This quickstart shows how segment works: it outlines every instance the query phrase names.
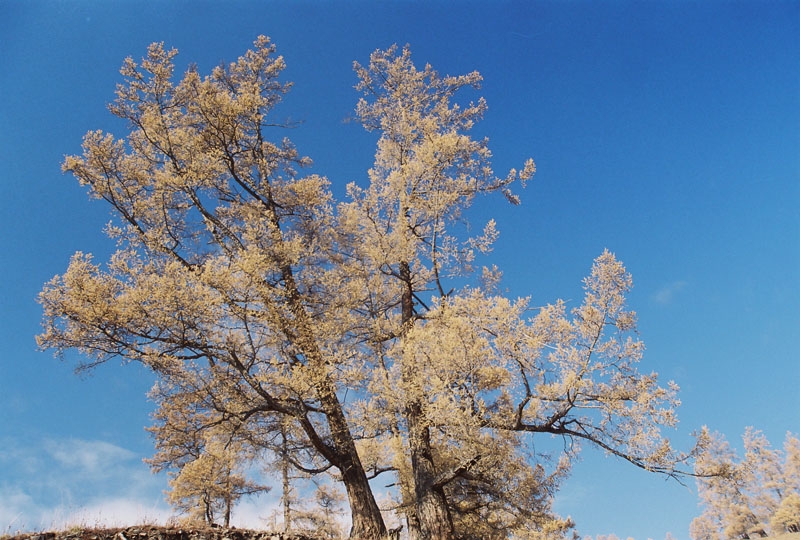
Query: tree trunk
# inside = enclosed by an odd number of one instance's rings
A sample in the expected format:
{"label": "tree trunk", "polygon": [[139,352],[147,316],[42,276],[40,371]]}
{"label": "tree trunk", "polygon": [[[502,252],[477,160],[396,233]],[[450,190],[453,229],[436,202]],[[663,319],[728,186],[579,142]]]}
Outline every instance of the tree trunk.
{"label": "tree trunk", "polygon": [[225,506],[224,525],[225,529],[230,527],[230,521],[233,499],[232,494],[232,490],[231,479],[232,471],[229,467],[226,472],[227,476],[225,499]]}
{"label": "tree trunk", "polygon": [[[355,444],[334,384],[331,379],[329,369],[314,336],[312,322],[304,307],[290,267],[286,266],[282,270],[285,283],[288,305],[295,319],[293,343],[303,351],[307,361],[307,368],[322,410],[328,424],[334,455],[331,461],[339,470],[348,495],[352,517],[351,538],[362,540],[380,540],[386,536],[387,530],[356,449]],[[318,446],[318,450],[325,452]]]}
{"label": "tree trunk", "polygon": [[[422,406],[416,398],[412,397],[411,401],[406,405],[406,414],[409,432],[408,434],[416,499],[415,506],[419,537],[426,540],[453,540],[455,536],[454,526],[447,505],[443,488],[434,485],[436,472],[430,445],[430,435],[428,427],[423,424]],[[413,287],[409,264],[403,261],[400,265],[400,277],[405,283],[401,302],[403,326],[413,324]],[[404,365],[403,376],[411,387],[414,383],[414,378],[419,376],[411,366]]]}
{"label": "tree trunk", "polygon": [[430,446],[429,428],[420,424],[421,413],[416,405],[411,407],[408,416],[412,468],[414,476],[416,500],[416,515],[419,523],[421,539],[430,540],[453,540],[455,536],[454,526],[448,507],[443,487],[434,485],[436,471]]}
{"label": "tree trunk", "polygon": [[214,520],[213,515],[210,498],[204,494],[203,498],[204,504],[204,509],[205,519],[208,526],[212,526],[214,524]]}
{"label": "tree trunk", "polygon": [[286,429],[283,423],[281,423],[281,434],[282,438],[281,447],[281,469],[282,475],[283,503],[283,514],[284,532],[288,532],[291,525],[290,490],[289,471],[288,450],[287,446]]}
{"label": "tree trunk", "polygon": [[231,509],[232,504],[230,496],[229,496],[227,497],[226,498],[226,507],[224,519],[224,527],[229,529],[230,525]]}
{"label": "tree trunk", "polygon": [[422,536],[419,518],[418,519],[415,500],[407,501],[405,495],[403,499],[404,506],[407,508],[406,515],[406,527],[408,532],[407,539],[410,540],[422,540]]}
{"label": "tree trunk", "polygon": [[328,381],[319,381],[318,394],[327,419],[338,456],[336,465],[340,472],[348,496],[352,517],[352,527],[350,533],[350,538],[362,540],[377,540],[385,538],[387,531],[382,516],[373,494],[339,401]]}
{"label": "tree trunk", "polygon": [[348,497],[352,515],[352,526],[349,538],[361,540],[380,540],[385,538],[387,531],[382,517],[360,462],[356,465],[346,466],[340,469]]}

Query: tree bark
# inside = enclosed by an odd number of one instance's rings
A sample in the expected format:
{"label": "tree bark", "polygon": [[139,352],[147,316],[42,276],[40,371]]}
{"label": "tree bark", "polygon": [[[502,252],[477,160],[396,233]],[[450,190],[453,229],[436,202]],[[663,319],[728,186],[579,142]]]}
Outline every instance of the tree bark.
{"label": "tree bark", "polygon": [[307,360],[307,368],[323,413],[327,421],[333,444],[331,448],[318,448],[324,455],[333,449],[332,463],[339,469],[348,496],[352,517],[352,527],[350,533],[350,538],[362,540],[380,540],[386,536],[387,530],[356,448],[349,426],[321,350],[312,332],[312,322],[303,305],[291,268],[287,265],[282,268],[288,305],[294,317],[294,344],[302,350]]}
{"label": "tree bark", "polygon": [[[453,540],[455,536],[454,526],[447,504],[443,488],[435,485],[436,471],[430,444],[430,429],[424,424],[422,406],[414,395],[406,406],[406,415],[414,485],[416,518],[419,529],[419,538],[426,540]],[[401,300],[402,320],[404,326],[413,324],[413,287],[409,263],[403,261],[400,265],[400,278],[405,283]],[[406,382],[413,387],[416,374],[412,366],[405,365],[403,372]]]}
{"label": "tree bark", "polygon": [[288,451],[286,433],[286,429],[283,423],[281,423],[281,434],[282,438],[281,445],[281,465],[283,497],[283,525],[284,532],[288,532],[290,528],[291,524],[290,491],[289,470]]}
{"label": "tree bark", "polygon": [[421,530],[419,520],[416,513],[416,507],[413,512],[406,515],[406,523],[408,531],[408,540],[421,540],[422,538]]}
{"label": "tree bark", "polygon": [[327,419],[337,454],[335,465],[339,470],[348,496],[352,517],[352,527],[350,533],[350,538],[362,540],[378,540],[384,538],[387,532],[380,510],[375,500],[364,469],[357,452],[356,447],[339,402],[329,381],[325,379],[316,383],[321,404]]}
{"label": "tree bark", "polygon": [[427,540],[452,540],[456,537],[454,527],[447,503],[443,487],[435,485],[436,471],[430,446],[430,437],[429,428],[419,422],[421,415],[420,411],[413,411],[417,407],[412,407],[412,412],[408,415],[412,468],[414,474],[416,501],[416,513],[420,526],[421,537]]}

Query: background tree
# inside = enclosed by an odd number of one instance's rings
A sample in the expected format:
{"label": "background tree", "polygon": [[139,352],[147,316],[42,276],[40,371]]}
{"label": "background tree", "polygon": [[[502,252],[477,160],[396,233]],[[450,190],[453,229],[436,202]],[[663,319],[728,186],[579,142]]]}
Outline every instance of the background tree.
{"label": "background tree", "polygon": [[[800,476],[796,475],[800,467],[800,440],[793,434],[787,432],[783,452],[773,449],[764,434],[748,427],[742,438],[745,452],[743,459],[736,455],[722,435],[709,433],[705,429],[703,434],[710,442],[706,451],[697,459],[696,468],[705,475],[698,478],[698,491],[704,512],[692,522],[691,536],[696,540],[712,540],[732,538],[752,538],[768,532],[776,534],[796,529],[797,504],[800,491]],[[716,476],[706,475],[711,472],[718,472]]]}
{"label": "background tree", "polygon": [[[229,528],[233,505],[243,496],[266,491],[271,488],[254,483],[246,478],[241,468],[252,461],[242,456],[243,448],[234,441],[214,437],[206,432],[206,439],[200,456],[184,464],[169,482],[170,488],[167,498],[175,508],[188,516],[191,522],[203,522],[208,525],[219,524]],[[217,523],[221,517],[223,523]]]}
{"label": "background tree", "polygon": [[269,487],[258,484],[247,477],[246,470],[259,459],[265,445],[253,444],[251,433],[232,422],[222,422],[219,415],[207,410],[197,410],[199,400],[177,392],[162,382],[155,384],[149,395],[156,402],[157,408],[153,415],[155,422],[154,426],[148,429],[155,440],[157,452],[153,457],[145,460],[156,473],[168,469],[171,477],[167,499],[178,511],[187,515],[188,521],[210,525],[221,519],[224,526],[229,526],[233,506],[243,496],[268,491]]}
{"label": "background tree", "polygon": [[336,540],[343,538],[342,515],[341,506],[344,499],[341,493],[332,485],[325,483],[319,483],[316,488],[309,502],[296,512],[295,521],[298,525],[296,530],[312,535],[321,539]]}
{"label": "background tree", "polygon": [[800,494],[795,492],[791,492],[781,500],[780,504],[774,513],[770,521],[771,528],[776,532],[800,532]]}

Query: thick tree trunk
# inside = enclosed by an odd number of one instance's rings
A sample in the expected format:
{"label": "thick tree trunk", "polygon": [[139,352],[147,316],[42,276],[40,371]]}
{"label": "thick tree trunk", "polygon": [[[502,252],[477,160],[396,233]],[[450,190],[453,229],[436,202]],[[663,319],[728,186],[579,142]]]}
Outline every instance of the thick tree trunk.
{"label": "thick tree trunk", "polygon": [[411,498],[410,502],[404,494],[403,501],[404,505],[407,509],[406,516],[407,540],[422,540],[422,536],[419,518],[418,518],[416,509],[415,498]]}
{"label": "thick tree trunk", "polygon": [[406,520],[406,524],[408,529],[408,540],[421,540],[422,538],[420,524],[415,512],[413,515],[408,515]]}
{"label": "thick tree trunk", "polygon": [[330,376],[329,368],[315,339],[312,329],[312,322],[305,310],[290,268],[287,266],[282,269],[289,307],[295,319],[293,342],[303,351],[307,361],[307,367],[319,402],[328,424],[334,455],[330,455],[331,448],[325,449],[318,447],[340,471],[349,500],[352,518],[351,538],[362,540],[380,540],[386,536],[387,530],[356,449],[354,441],[341,404]]}
{"label": "thick tree trunk", "polygon": [[421,537],[427,540],[451,540],[455,538],[455,531],[443,488],[435,485],[436,471],[430,446],[429,428],[420,424],[419,420],[421,415],[416,406],[412,406],[408,415],[409,427],[409,439],[411,454],[412,469],[414,474],[416,501],[416,514],[419,522]]}
{"label": "thick tree trunk", "polygon": [[340,471],[350,504],[352,519],[350,538],[362,540],[378,540],[386,537],[387,531],[378,506],[375,500],[364,469],[357,452],[355,445],[340,404],[331,386],[320,380],[317,384],[319,398],[326,415],[337,454],[337,459],[335,464]]}
{"label": "thick tree trunk", "polygon": [[[419,538],[426,540],[453,540],[455,536],[454,526],[447,505],[443,488],[435,485],[436,472],[430,445],[430,436],[428,427],[424,425],[421,403],[413,396],[406,406],[406,414],[409,432],[408,433],[415,493],[415,515],[419,529]],[[409,264],[404,262],[400,264],[400,275],[405,284],[401,301],[402,319],[404,325],[413,324],[413,288]],[[404,366],[404,376],[412,387],[414,377],[418,376],[412,366]]]}
{"label": "thick tree trunk", "polygon": [[352,515],[352,526],[349,538],[361,540],[380,540],[386,537],[387,531],[363,469],[360,463],[347,465],[340,469],[348,497]]}

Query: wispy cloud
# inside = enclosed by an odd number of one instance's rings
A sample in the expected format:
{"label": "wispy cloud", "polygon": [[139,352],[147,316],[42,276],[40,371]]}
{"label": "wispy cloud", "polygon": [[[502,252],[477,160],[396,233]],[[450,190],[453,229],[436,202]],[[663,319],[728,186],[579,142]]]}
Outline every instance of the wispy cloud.
{"label": "wispy cloud", "polygon": [[[0,442],[0,535],[20,531],[57,530],[76,526],[122,526],[146,523],[165,523],[174,513],[165,500],[163,490],[167,488],[166,474],[153,475],[137,453],[107,441],[75,439],[51,439],[25,442],[4,437]],[[234,507],[231,524],[241,528],[268,528],[278,508],[280,494],[274,490],[259,496],[243,499]]]}
{"label": "wispy cloud", "polygon": [[131,460],[136,456],[133,452],[107,442],[95,440],[66,439],[68,440],[50,440],[45,443],[44,448],[48,454],[54,458],[59,464],[68,468],[77,469],[81,472],[95,475],[110,472],[121,464]]}
{"label": "wispy cloud", "polygon": [[134,524],[146,521],[163,521],[172,514],[161,493],[166,485],[165,475],[153,475],[134,452],[106,441],[73,439],[52,439],[23,442],[5,438],[0,456],[0,534],[21,531],[51,529],[74,525],[96,525]]}
{"label": "wispy cloud", "polygon": [[19,530],[22,530],[29,526],[30,518],[36,514],[37,518],[41,511],[31,496],[18,487],[8,486],[2,486],[0,489],[0,535],[5,534],[11,534]]}
{"label": "wispy cloud", "polygon": [[232,514],[232,524],[237,527],[258,529],[269,528],[282,520],[277,516],[283,511],[279,506],[279,502],[275,497],[270,494],[266,494],[249,498],[238,502],[234,508]]}
{"label": "wispy cloud", "polygon": [[118,496],[92,500],[79,507],[57,507],[49,511],[51,515],[51,521],[47,528],[56,529],[65,529],[76,525],[91,527],[121,527],[139,524],[151,523],[164,524],[172,514],[171,510],[163,502],[134,497]]}
{"label": "wispy cloud", "polygon": [[687,285],[687,281],[674,281],[663,286],[652,295],[652,299],[657,303],[663,305],[671,304],[674,300],[677,294]]}

